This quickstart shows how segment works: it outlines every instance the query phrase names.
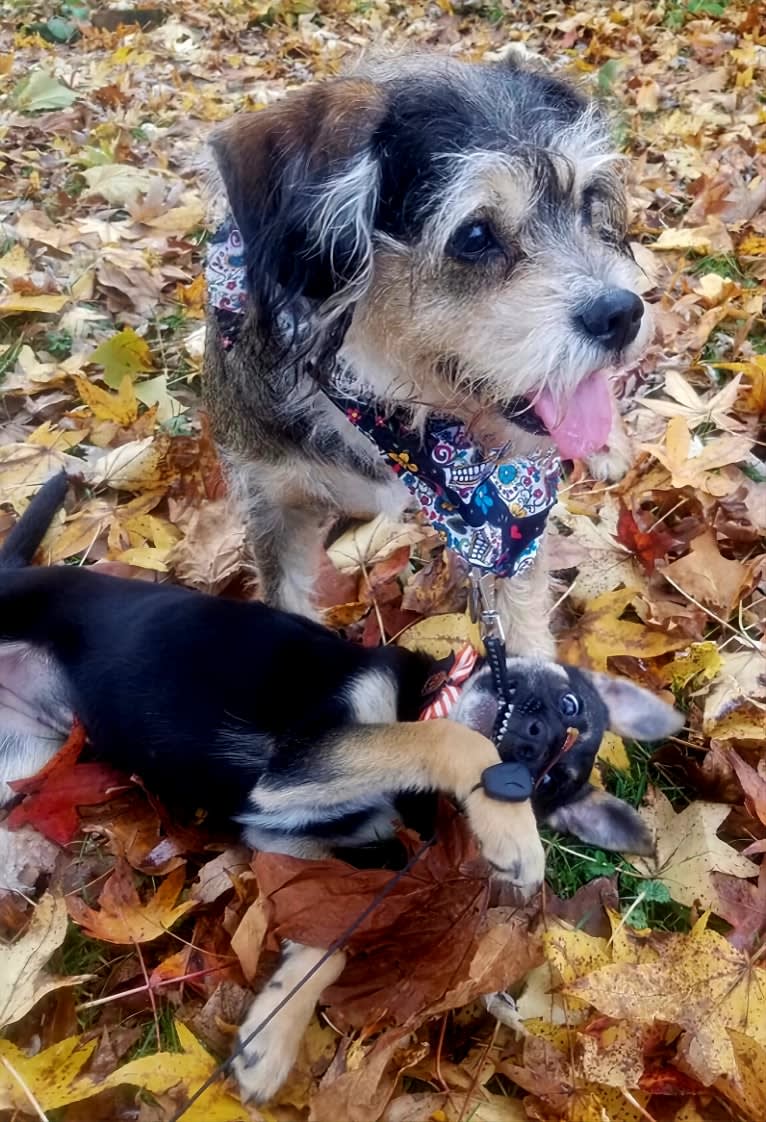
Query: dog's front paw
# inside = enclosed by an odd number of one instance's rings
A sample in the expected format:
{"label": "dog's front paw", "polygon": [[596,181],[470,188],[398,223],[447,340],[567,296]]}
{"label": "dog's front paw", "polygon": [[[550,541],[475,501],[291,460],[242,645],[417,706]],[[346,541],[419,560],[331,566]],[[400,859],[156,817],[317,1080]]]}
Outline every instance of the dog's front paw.
{"label": "dog's front paw", "polygon": [[482,790],[471,792],[467,802],[467,809],[470,822],[478,840],[484,857],[492,865],[493,875],[517,887],[524,897],[530,897],[540,888],[544,877],[545,860],[543,848],[530,802],[503,802],[489,798]]}
{"label": "dog's front paw", "polygon": [[624,477],[631,467],[634,459],[633,451],[627,437],[617,443],[587,457],[585,462],[589,475],[594,479],[601,482],[616,483]]}
{"label": "dog's front paw", "polygon": [[[288,1002],[233,1060],[232,1069],[238,1082],[243,1102],[264,1103],[273,1097],[287,1079],[295,1062],[303,1033],[306,1026],[302,1017],[296,1018]],[[239,1031],[237,1041],[238,1048],[272,1012],[285,995],[281,987],[272,980],[257,997]],[[294,1001],[296,1005],[303,1014],[302,1002]]]}

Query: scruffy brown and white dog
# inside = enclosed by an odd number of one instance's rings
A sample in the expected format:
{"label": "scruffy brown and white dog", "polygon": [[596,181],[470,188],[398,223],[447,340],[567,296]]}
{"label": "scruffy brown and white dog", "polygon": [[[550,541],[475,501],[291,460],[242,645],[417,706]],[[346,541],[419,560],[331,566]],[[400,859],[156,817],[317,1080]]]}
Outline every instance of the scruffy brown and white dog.
{"label": "scruffy brown and white dog", "polygon": [[[479,441],[509,440],[513,455],[524,455],[554,441],[565,458],[593,457],[590,470],[604,476],[627,467],[627,439],[617,420],[607,376],[637,360],[651,337],[650,315],[636,288],[638,272],[626,242],[627,207],[621,167],[600,110],[564,81],[513,60],[472,65],[441,57],[414,55],[376,63],[355,75],[304,88],[260,112],[241,114],[215,131],[211,143],[231,213],[239,233],[247,294],[220,299],[210,315],[204,384],[207,408],[236,493],[243,504],[264,598],[277,606],[312,615],[311,594],[324,530],[334,518],[401,512],[408,495],[390,468],[320,388],[341,369],[384,405],[409,408],[416,423],[438,410],[470,424]],[[550,655],[547,582],[539,562],[531,573],[501,583],[500,606],[512,650]]]}

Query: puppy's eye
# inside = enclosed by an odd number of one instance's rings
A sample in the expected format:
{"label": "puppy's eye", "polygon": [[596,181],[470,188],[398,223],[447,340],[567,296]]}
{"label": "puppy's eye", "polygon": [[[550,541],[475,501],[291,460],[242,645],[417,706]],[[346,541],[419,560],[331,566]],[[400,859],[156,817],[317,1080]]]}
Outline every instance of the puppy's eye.
{"label": "puppy's eye", "polygon": [[471,262],[478,261],[495,252],[501,252],[501,248],[489,222],[473,220],[465,223],[454,232],[447,246],[447,253],[456,259]]}
{"label": "puppy's eye", "polygon": [[569,693],[562,696],[559,703],[560,712],[566,717],[573,717],[579,714],[581,707],[580,700],[573,694]]}

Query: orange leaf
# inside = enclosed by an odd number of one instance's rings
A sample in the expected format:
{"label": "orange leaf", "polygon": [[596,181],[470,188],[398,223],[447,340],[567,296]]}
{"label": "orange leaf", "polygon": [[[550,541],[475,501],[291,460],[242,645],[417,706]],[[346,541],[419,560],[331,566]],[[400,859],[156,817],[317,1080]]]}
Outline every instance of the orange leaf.
{"label": "orange leaf", "polygon": [[155,894],[142,903],[136,889],[132,871],[126,861],[120,860],[104,887],[99,900],[100,908],[96,910],[89,907],[78,897],[69,897],[68,904],[70,916],[92,937],[113,943],[124,944],[149,942],[163,935],[184,915],[197,905],[195,900],[176,903],[185,883],[185,866],[178,867],[166,877]]}

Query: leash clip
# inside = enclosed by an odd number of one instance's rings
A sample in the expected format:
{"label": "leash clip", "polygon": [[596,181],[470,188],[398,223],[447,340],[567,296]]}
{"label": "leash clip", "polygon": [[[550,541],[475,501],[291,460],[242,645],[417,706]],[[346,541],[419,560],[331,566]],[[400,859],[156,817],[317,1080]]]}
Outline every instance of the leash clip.
{"label": "leash clip", "polygon": [[496,606],[496,578],[493,572],[473,566],[470,571],[469,606],[471,621],[479,623],[480,636],[486,647],[486,639],[495,639],[504,645],[505,635]]}

